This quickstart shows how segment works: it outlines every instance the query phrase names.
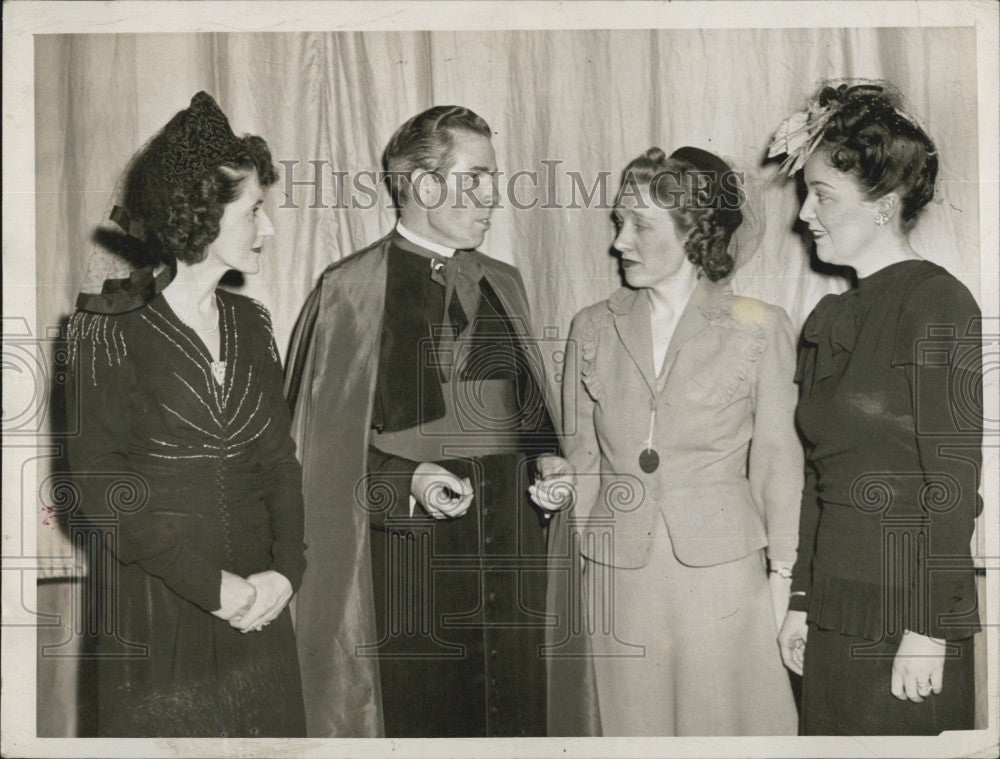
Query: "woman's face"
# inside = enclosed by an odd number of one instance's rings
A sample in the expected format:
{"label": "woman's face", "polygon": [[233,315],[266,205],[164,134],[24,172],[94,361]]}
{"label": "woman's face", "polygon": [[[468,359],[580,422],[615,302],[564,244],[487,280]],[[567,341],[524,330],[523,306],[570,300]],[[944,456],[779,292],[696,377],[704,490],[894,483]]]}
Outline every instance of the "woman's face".
{"label": "woman's face", "polygon": [[878,202],[868,200],[854,178],[830,165],[825,151],[817,151],[807,161],[804,168],[804,179],[808,193],[798,216],[807,225],[816,245],[817,255],[822,261],[836,265],[856,267],[857,262],[864,257],[878,238],[879,228],[874,221],[879,210]]}
{"label": "woman's face", "polygon": [[647,186],[637,190],[624,193],[613,214],[618,231],[613,247],[621,254],[621,263],[627,284],[636,288],[654,287],[668,278],[680,274],[687,260],[682,238],[679,237],[670,211],[652,202]]}
{"label": "woman's face", "polygon": [[208,246],[206,260],[211,260],[246,274],[253,274],[259,271],[263,240],[274,235],[274,229],[270,220],[261,207],[264,196],[256,171],[251,171],[241,183],[239,195],[225,207],[220,223],[219,235]]}

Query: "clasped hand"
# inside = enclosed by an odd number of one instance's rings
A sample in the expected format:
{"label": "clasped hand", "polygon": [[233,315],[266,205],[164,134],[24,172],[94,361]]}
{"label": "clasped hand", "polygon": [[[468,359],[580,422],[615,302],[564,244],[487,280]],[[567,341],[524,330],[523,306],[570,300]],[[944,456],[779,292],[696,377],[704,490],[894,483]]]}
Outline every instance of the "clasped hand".
{"label": "clasped hand", "polygon": [[554,512],[566,508],[572,503],[576,482],[576,477],[569,462],[563,457],[552,454],[544,454],[537,459],[536,465],[539,473],[539,478],[528,489],[530,496],[535,504],[547,512]]}
{"label": "clasped hand", "polygon": [[472,503],[474,492],[469,478],[459,478],[444,468],[434,463],[425,462],[419,464],[414,472],[411,482],[411,494],[428,514],[435,519],[457,518],[465,514]]}
{"label": "clasped hand", "polygon": [[293,593],[290,581],[282,574],[273,570],[269,570],[251,575],[245,579],[235,574],[222,570],[221,575],[220,598],[221,608],[212,613],[216,616],[227,621],[234,627],[242,632],[258,631],[278,616],[290,600]]}

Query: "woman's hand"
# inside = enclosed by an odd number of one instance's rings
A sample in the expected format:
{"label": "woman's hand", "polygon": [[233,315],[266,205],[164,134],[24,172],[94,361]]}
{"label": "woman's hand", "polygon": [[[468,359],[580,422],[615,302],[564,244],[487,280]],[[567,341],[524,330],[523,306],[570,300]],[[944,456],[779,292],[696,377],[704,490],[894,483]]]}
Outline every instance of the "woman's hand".
{"label": "woman's hand", "polygon": [[258,631],[278,616],[290,600],[293,593],[290,581],[283,575],[273,569],[248,576],[247,581],[256,591],[256,598],[252,606],[243,614],[230,620],[231,625],[243,632]]}
{"label": "woman's hand", "polygon": [[573,502],[573,494],[575,490],[576,478],[571,466],[567,460],[554,454],[543,454],[537,459],[536,464],[540,477],[533,485],[529,486],[529,494],[535,504],[547,512],[555,512],[567,507]]}
{"label": "woman's hand", "polygon": [[778,635],[779,647],[783,662],[788,669],[801,676],[803,671],[806,641],[808,633],[807,614],[803,611],[788,611],[785,615],[784,620]]}
{"label": "woman's hand", "polygon": [[436,464],[425,462],[418,465],[411,479],[411,494],[431,517],[438,519],[456,518],[465,515],[472,502],[474,492],[469,478],[459,478],[444,468]]}
{"label": "woman's hand", "polygon": [[900,700],[908,699],[915,703],[920,703],[932,693],[940,694],[942,687],[945,647],[945,641],[906,631],[894,658],[891,680],[891,693]]}
{"label": "woman's hand", "polygon": [[254,585],[238,575],[222,570],[221,571],[220,600],[221,608],[211,613],[224,620],[230,621],[241,616],[251,608],[256,599],[257,591]]}

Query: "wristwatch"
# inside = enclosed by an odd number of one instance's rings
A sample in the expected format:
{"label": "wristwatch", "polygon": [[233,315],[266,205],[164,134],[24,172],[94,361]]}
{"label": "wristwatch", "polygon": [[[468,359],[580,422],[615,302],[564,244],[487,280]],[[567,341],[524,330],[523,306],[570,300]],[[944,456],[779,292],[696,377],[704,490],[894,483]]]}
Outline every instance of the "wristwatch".
{"label": "wristwatch", "polygon": [[785,579],[792,579],[792,569],[786,566],[782,566],[777,568],[773,568],[769,570],[772,573],[776,573],[781,577]]}

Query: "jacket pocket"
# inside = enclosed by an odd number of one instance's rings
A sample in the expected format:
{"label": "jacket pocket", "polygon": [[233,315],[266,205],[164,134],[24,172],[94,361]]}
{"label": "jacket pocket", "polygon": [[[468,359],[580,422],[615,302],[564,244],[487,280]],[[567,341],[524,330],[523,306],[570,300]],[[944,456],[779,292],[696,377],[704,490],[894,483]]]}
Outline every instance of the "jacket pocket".
{"label": "jacket pocket", "polygon": [[693,566],[707,566],[742,557],[768,543],[764,522],[753,500],[748,481],[734,482],[704,483],[666,492],[663,510],[677,558],[684,563]]}

